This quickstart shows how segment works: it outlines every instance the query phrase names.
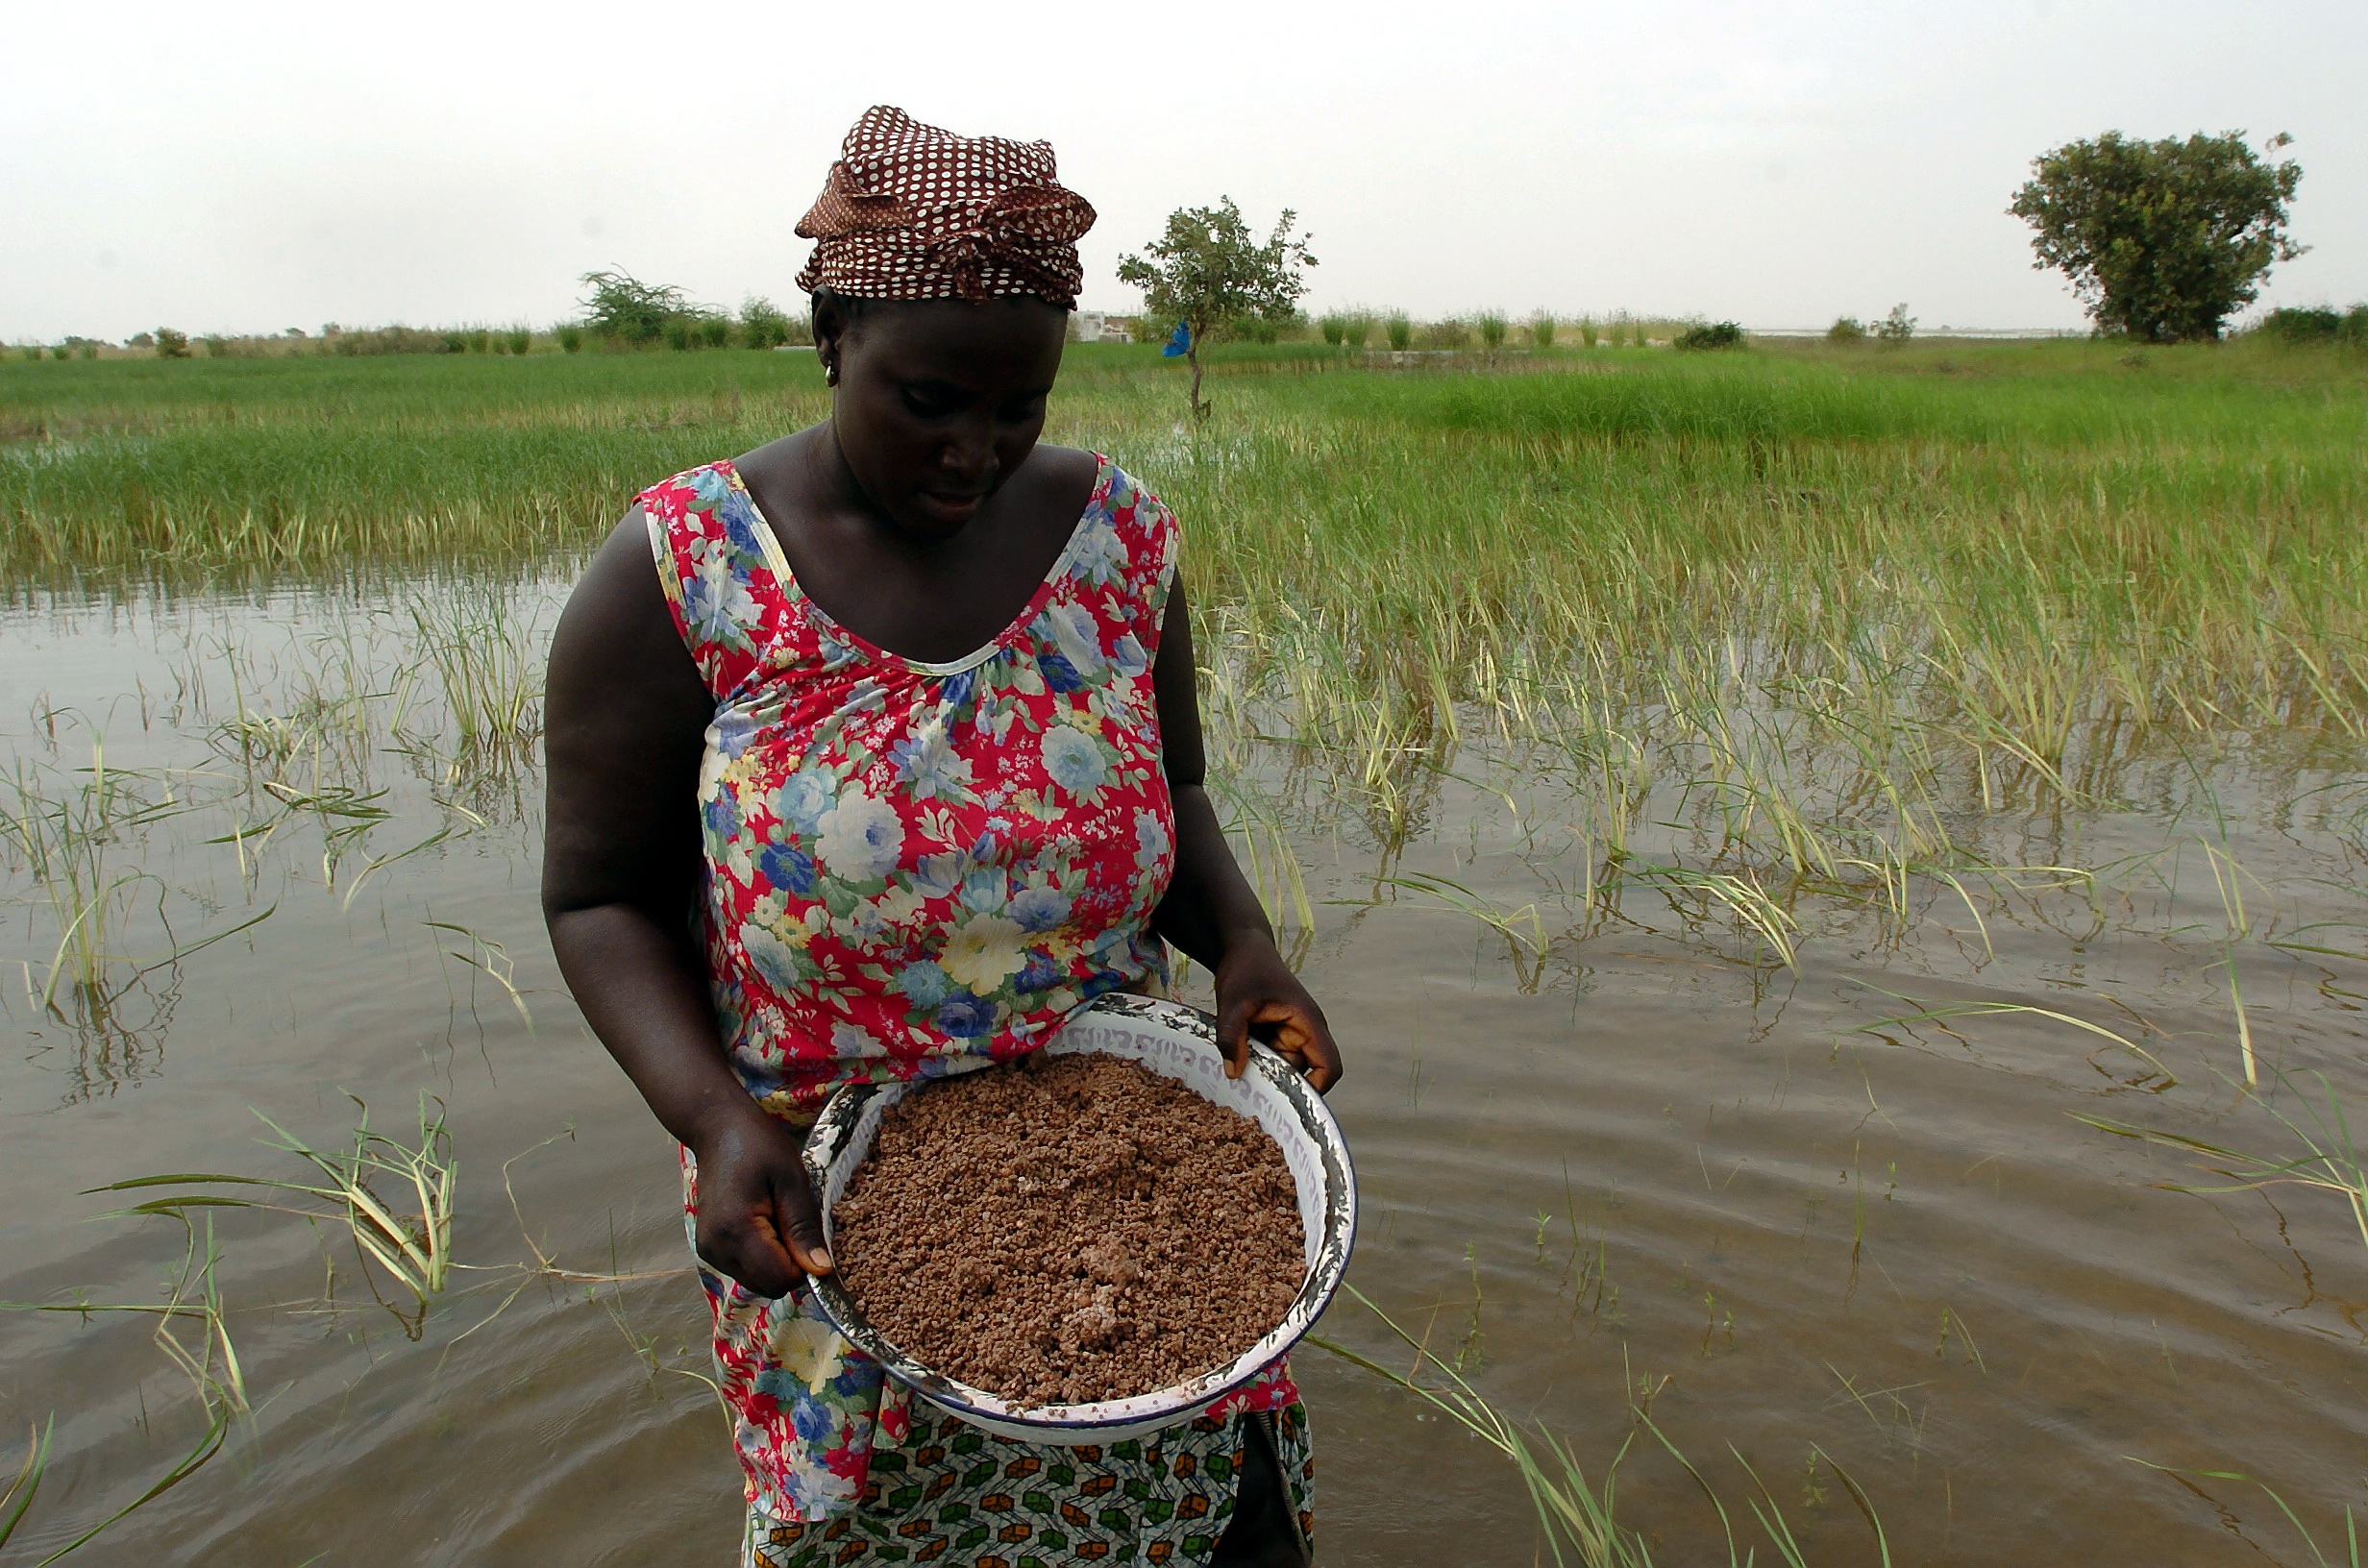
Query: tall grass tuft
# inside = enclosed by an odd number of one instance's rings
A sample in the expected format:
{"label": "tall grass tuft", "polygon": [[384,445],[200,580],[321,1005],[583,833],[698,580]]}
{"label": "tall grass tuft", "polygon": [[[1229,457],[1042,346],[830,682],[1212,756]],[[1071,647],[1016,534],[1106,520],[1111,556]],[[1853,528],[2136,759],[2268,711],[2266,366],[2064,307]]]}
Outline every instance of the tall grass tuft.
{"label": "tall grass tuft", "polygon": [[1550,312],[1541,311],[1533,315],[1529,324],[1531,341],[1534,347],[1540,350],[1550,350],[1554,345],[1558,330],[1556,318]]}
{"label": "tall grass tuft", "polygon": [[1409,350],[1413,341],[1414,328],[1412,321],[1404,312],[1393,312],[1385,319],[1384,326],[1386,339],[1392,351],[1402,354]]}
{"label": "tall grass tuft", "polygon": [[[244,1188],[280,1195],[270,1199],[181,1190],[142,1201],[120,1214],[169,1214],[186,1220],[193,1210],[245,1208],[342,1223],[361,1255],[408,1297],[408,1305],[385,1303],[412,1339],[420,1337],[431,1302],[444,1291],[451,1277],[457,1171],[441,1106],[422,1093],[416,1144],[370,1132],[365,1106],[349,1151],[319,1151],[257,1113],[279,1140],[266,1145],[294,1156],[318,1173],[317,1182],[201,1172],[160,1174],[111,1183],[91,1191],[120,1193],[160,1188]],[[407,1197],[382,1198],[372,1182],[385,1182]]]}
{"label": "tall grass tuft", "polygon": [[[1543,1427],[1526,1429],[1505,1415],[1466,1379],[1456,1365],[1437,1356],[1351,1286],[1345,1293],[1375,1316],[1416,1359],[1403,1374],[1327,1337],[1309,1335],[1307,1342],[1423,1400],[1512,1462],[1521,1479],[1547,1554],[1560,1568],[1650,1568],[1653,1558],[1644,1535],[1617,1521],[1616,1478],[1634,1438],[1622,1442],[1598,1482],[1591,1482],[1567,1444]],[[1757,1490],[1746,1502],[1781,1561],[1790,1568],[1808,1568],[1808,1558],[1772,1492],[1739,1452],[1735,1456]],[[1701,1472],[1642,1410],[1631,1409],[1636,1419],[1688,1473],[1713,1506],[1724,1535],[1729,1568],[1750,1568],[1757,1551],[1739,1552],[1729,1509]],[[1887,1538],[1872,1504],[1857,1482],[1819,1450],[1813,1450],[1843,1482],[1868,1522],[1881,1563],[1889,1568]],[[1427,1362],[1435,1379],[1421,1376]]]}

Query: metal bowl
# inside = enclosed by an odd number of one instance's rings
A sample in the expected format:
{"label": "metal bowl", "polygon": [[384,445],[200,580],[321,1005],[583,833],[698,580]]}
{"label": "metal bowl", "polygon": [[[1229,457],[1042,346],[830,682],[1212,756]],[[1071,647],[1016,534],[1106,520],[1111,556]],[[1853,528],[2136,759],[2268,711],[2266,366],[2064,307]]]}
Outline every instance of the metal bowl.
{"label": "metal bowl", "polygon": [[[1021,1407],[921,1364],[870,1324],[835,1272],[815,1282],[821,1311],[849,1341],[926,1400],[998,1435],[1040,1444],[1077,1445],[1117,1441],[1190,1419],[1256,1377],[1310,1330],[1344,1279],[1354,1237],[1356,1203],[1353,1169],[1344,1140],[1323,1101],[1280,1056],[1254,1044],[1243,1078],[1226,1079],[1213,1017],[1181,1004],[1114,992],[1078,1011],[1043,1049],[1048,1055],[1097,1051],[1134,1061],[1257,1121],[1278,1142],[1295,1179],[1307,1248],[1306,1278],[1281,1323],[1230,1362],[1175,1385],[1126,1399],[1068,1406]],[[915,1084],[851,1084],[833,1093],[811,1131],[804,1155],[822,1206],[826,1241],[834,1241],[831,1213],[871,1147],[883,1113]]]}

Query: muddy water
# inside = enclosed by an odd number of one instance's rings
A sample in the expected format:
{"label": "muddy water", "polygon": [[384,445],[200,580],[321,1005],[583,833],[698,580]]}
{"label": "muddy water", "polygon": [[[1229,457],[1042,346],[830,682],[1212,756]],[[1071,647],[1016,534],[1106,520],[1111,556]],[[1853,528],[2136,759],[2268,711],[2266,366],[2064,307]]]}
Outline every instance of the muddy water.
{"label": "muddy water", "polygon": [[[1725,1560],[1716,1515],[1636,1411],[1685,1451],[1765,1559],[1746,1500],[1779,1506],[1815,1562],[1874,1561],[1857,1482],[1902,1562],[2309,1560],[2259,1486],[2145,1468],[2244,1472],[2276,1488],[2332,1553],[2368,1453],[2368,1251],[2339,1197],[2299,1189],[2196,1196],[2160,1186],[2212,1180],[2188,1156],[2107,1136],[2074,1117],[2127,1121],[2286,1157],[2292,1139],[2241,1095],[2232,960],[2260,1069],[2368,1105],[2357,1007],[2368,966],[2262,941],[2359,949],[2358,858],[2340,811],[2346,775],[2267,736],[2199,772],[2175,757],[2131,774],[2119,810],[2003,825],[2004,861],[2118,867],[2094,892],[2031,873],[1918,890],[1907,922],[1810,903],[1796,969],[1700,903],[1635,890],[1591,921],[1555,787],[1475,751],[1423,806],[1420,828],[1394,854],[1319,788],[1297,835],[1319,918],[1303,965],[1351,1055],[1334,1102],[1358,1154],[1367,1208],[1353,1282],[1508,1414],[1550,1428],[1598,1476],[1626,1439],[1619,1509],[1669,1562]],[[41,609],[0,625],[0,736],[19,785],[53,800],[86,800],[93,735],[124,791],[94,887],[119,884],[88,992],[48,983],[62,923],[15,852],[1,911],[0,1299],[128,1306],[165,1299],[186,1244],[171,1219],[97,1217],[132,1200],[84,1189],[160,1171],[303,1175],[256,1116],[332,1147],[357,1121],[409,1138],[421,1093],[444,1106],[460,1169],[455,1284],[415,1331],[373,1298],[349,1240],[280,1215],[216,1211],[217,1284],[252,1406],[216,1458],[110,1537],[158,1561],[230,1565],[728,1561],[737,1484],[704,1371],[702,1303],[684,1265],[671,1149],[573,1014],[542,943],[533,893],[535,777],[518,754],[462,745],[401,594],[345,606],[317,599]],[[1333,1358],[1299,1359],[1319,1431],[1322,1555],[1341,1564],[1530,1563],[1539,1542],[1514,1470],[1409,1397]],[[0,1313],[0,1432],[56,1416],[52,1466],[18,1545],[53,1548],[131,1500],[202,1437],[202,1408],[138,1313]],[[1423,874],[1539,919],[1515,943],[1409,887]],[[1913,1012],[1999,1002],[2040,1008],[2114,1030],[2152,1057],[2027,1012],[1883,1023]],[[1363,1310],[1344,1304],[1323,1332],[1400,1367],[1414,1360]],[[2203,843],[2241,865],[2252,935],[2232,944]],[[511,636],[530,649],[556,600],[551,585],[520,592]]]}

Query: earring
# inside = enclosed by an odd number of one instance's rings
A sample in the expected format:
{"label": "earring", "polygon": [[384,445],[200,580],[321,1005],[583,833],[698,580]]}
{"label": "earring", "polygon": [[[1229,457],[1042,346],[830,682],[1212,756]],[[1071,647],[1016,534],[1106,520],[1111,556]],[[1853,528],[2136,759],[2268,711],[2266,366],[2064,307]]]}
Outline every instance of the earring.
{"label": "earring", "polygon": [[840,376],[838,363],[833,359],[826,362],[824,366],[826,385],[835,386],[839,383]]}

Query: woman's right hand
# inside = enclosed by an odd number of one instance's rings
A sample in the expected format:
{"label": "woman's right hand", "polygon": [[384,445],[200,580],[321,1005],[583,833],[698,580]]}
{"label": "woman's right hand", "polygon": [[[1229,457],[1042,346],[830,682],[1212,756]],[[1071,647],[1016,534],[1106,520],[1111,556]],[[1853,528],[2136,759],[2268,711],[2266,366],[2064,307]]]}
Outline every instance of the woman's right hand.
{"label": "woman's right hand", "polygon": [[761,1298],[787,1296],[805,1276],[826,1274],[834,1266],[824,1241],[820,1213],[805,1171],[801,1132],[766,1114],[752,1101],[701,1135],[690,1146],[697,1164],[696,1248],[699,1258]]}

